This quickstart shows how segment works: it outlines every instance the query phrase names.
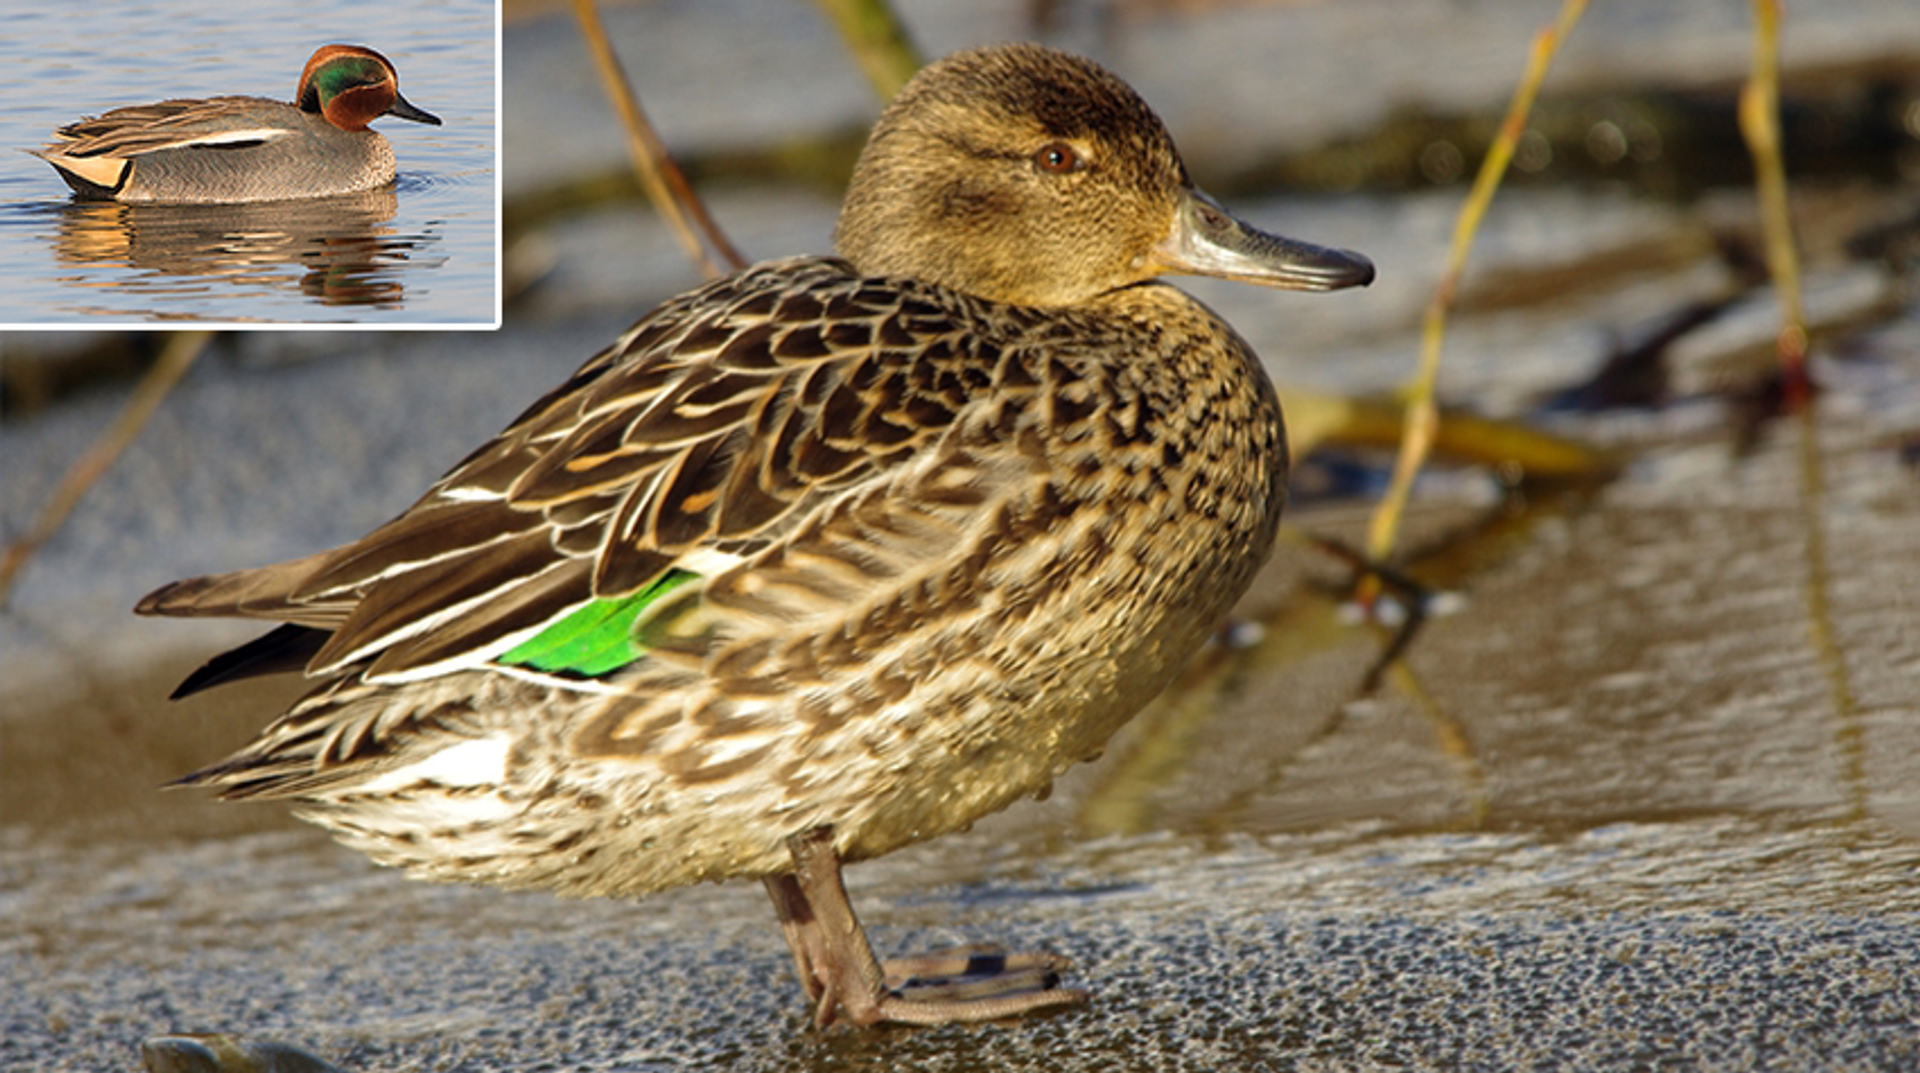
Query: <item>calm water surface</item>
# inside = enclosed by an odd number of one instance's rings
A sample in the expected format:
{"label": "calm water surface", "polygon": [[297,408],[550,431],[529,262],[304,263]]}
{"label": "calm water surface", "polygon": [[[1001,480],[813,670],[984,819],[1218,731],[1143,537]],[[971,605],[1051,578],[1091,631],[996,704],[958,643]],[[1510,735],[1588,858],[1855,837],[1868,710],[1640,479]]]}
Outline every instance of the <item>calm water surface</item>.
{"label": "calm water surface", "polygon": [[[496,193],[496,0],[260,0],[244,5],[217,5],[187,0],[107,0],[87,7],[84,19],[53,0],[18,0],[0,18],[0,59],[10,71],[1,119],[0,150],[0,325],[60,323],[99,326],[181,321],[491,325],[496,319],[498,204]],[[444,120],[439,128],[386,118],[374,125],[394,146],[400,173],[394,188],[364,196],[241,207],[185,208],[76,202],[51,167],[22,151],[46,144],[53,127],[124,104],[235,93],[290,100],[301,68],[314,48],[328,42],[364,43],[394,60],[406,98]]]}

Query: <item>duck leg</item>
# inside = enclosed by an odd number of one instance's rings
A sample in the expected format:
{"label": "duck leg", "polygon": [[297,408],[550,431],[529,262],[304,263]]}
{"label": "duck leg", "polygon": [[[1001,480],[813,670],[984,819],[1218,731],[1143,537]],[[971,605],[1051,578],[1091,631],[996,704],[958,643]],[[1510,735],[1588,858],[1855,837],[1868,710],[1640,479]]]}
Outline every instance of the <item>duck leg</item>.
{"label": "duck leg", "polygon": [[923,1024],[984,1021],[1015,1016],[1032,1010],[1085,1002],[1087,991],[1058,987],[1058,974],[1069,962],[1051,953],[1007,954],[984,948],[940,952],[882,964],[877,960],[846,895],[830,828],[819,828],[788,838],[795,871],[764,880],[795,961],[796,971],[814,1007],[815,1026],[824,1028],[842,1017],[863,1026],[884,1022]]}

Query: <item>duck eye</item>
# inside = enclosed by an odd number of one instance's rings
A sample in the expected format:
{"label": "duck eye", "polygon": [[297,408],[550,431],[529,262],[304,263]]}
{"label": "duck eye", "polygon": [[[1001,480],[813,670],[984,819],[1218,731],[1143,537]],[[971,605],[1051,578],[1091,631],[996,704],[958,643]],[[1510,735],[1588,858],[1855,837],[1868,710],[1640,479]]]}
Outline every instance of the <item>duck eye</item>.
{"label": "duck eye", "polygon": [[1056,175],[1069,173],[1081,169],[1081,159],[1072,147],[1062,142],[1050,143],[1039,150],[1033,158],[1035,165],[1043,172]]}

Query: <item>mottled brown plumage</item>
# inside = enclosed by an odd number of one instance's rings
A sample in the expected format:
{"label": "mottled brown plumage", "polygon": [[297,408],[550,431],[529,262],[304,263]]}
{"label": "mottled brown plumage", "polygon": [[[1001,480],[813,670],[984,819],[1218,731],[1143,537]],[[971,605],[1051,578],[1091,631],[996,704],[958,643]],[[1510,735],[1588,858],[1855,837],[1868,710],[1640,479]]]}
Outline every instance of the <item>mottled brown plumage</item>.
{"label": "mottled brown plumage", "polygon": [[842,257],[767,262],[667,302],[463,462],[408,511],[353,545],[277,567],[173,584],[142,601],[143,613],[248,615],[292,624],[214,662],[183,691],[303,660],[320,685],[245,750],[192,778],[232,797],[286,797],[349,844],[421,876],[624,896],[701,880],[766,879],[819,1020],[973,1020],[1075,1001],[1044,954],[987,966],[916,962],[912,973],[962,976],[967,986],[885,976],[845,903],[838,866],[953,830],[1049,786],[1056,774],[1091,755],[1181,667],[1268,555],[1284,498],[1285,442],[1273,391],[1249,347],[1215,314],[1154,276],[1187,270],[1309,290],[1369,281],[1365,259],[1253,232],[1192,189],[1165,130],[1127,86],[1087,61],[1030,45],[962,53],[924,71],[889,107],[857,169],[835,238]]}

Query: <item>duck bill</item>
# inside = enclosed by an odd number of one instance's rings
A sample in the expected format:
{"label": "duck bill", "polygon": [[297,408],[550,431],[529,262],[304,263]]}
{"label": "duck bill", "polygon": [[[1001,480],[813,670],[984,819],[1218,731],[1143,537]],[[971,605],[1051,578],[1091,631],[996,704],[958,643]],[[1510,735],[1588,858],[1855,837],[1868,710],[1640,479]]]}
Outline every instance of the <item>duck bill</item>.
{"label": "duck bill", "polygon": [[1283,289],[1327,291],[1370,284],[1376,272],[1370,259],[1346,250],[1326,248],[1264,232],[1234,217],[1214,200],[1196,189],[1185,190],[1171,231],[1154,249],[1153,258],[1162,272],[1219,277]]}
{"label": "duck bill", "polygon": [[414,106],[396,91],[394,102],[387,110],[386,114],[421,123],[437,126],[442,125],[442,121],[436,116]]}

